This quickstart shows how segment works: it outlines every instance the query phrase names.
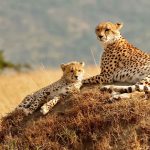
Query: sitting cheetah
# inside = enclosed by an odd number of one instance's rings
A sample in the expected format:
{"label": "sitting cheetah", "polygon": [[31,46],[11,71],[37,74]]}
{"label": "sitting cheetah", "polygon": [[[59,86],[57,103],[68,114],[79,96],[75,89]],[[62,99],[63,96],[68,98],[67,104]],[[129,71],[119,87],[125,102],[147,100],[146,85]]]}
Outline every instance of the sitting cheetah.
{"label": "sitting cheetah", "polygon": [[[87,79],[84,79],[82,83],[85,84],[93,84],[97,83],[102,84],[110,84],[116,82],[114,81],[121,82],[125,82],[130,83],[135,85],[131,86],[122,87],[124,86],[122,86],[115,89],[119,88],[122,93],[131,92],[136,90],[141,91],[150,92],[150,54],[145,53],[139,49],[135,47],[122,37],[120,33],[120,29],[124,26],[123,25],[122,23],[103,22],[98,25],[95,30],[98,39],[103,46],[104,47],[104,51],[102,55],[101,62],[101,71],[100,75],[97,75]],[[107,87],[109,86],[106,87],[107,89],[111,86]]]}
{"label": "sitting cheetah", "polygon": [[63,97],[63,98],[69,94],[70,94],[76,91],[79,91],[82,84],[81,82],[83,78],[84,72],[84,62],[71,62],[69,63],[60,65],[63,72],[63,75],[60,80],[56,81],[56,82],[41,89],[30,95],[26,96],[19,106],[15,109],[20,109],[24,111],[26,115],[31,114],[41,106],[41,112],[44,114],[48,113],[48,112],[53,106],[57,104],[61,97]]}

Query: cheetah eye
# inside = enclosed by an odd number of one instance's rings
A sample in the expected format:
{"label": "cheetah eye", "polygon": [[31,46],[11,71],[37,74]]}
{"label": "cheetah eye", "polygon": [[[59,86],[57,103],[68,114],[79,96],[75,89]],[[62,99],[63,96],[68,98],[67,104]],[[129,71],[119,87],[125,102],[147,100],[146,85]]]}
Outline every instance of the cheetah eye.
{"label": "cheetah eye", "polygon": [[78,70],[80,72],[83,70]]}
{"label": "cheetah eye", "polygon": [[99,28],[96,28],[96,31],[99,32],[100,31]]}
{"label": "cheetah eye", "polygon": [[105,32],[107,32],[111,30],[107,28],[106,30],[105,28]]}

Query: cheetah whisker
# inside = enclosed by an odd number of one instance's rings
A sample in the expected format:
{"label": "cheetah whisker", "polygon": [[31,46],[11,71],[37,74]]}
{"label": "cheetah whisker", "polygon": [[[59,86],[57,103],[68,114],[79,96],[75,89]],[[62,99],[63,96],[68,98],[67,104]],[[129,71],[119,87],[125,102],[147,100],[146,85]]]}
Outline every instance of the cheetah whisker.
{"label": "cheetah whisker", "polygon": [[86,75],[90,77],[92,76],[88,73],[86,72],[85,72]]}
{"label": "cheetah whisker", "polygon": [[91,53],[96,67],[99,74],[99,68],[96,62],[96,61],[92,48],[90,49],[91,51]]}

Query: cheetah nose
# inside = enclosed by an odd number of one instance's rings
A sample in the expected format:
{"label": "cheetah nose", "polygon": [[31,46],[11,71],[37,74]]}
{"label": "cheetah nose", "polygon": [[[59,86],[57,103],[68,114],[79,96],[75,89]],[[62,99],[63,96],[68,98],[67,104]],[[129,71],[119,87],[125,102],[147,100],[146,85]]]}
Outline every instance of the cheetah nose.
{"label": "cheetah nose", "polygon": [[98,36],[100,39],[104,37],[101,35]]}
{"label": "cheetah nose", "polygon": [[75,76],[76,80],[78,77],[79,76]]}

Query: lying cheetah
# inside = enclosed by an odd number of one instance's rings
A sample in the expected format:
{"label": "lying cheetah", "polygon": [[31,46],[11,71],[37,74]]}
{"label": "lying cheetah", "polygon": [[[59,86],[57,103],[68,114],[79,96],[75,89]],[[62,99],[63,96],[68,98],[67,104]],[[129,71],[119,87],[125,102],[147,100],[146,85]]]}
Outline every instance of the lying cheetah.
{"label": "lying cheetah", "polygon": [[[145,53],[141,51],[141,50],[135,47],[122,37],[120,33],[120,29],[124,26],[123,25],[122,23],[103,22],[98,25],[95,30],[98,39],[103,46],[104,47],[104,51],[102,55],[101,62],[101,71],[100,75],[97,75],[87,79],[83,80],[83,85],[86,84],[93,84],[97,83],[102,84],[108,84],[113,83],[116,81],[130,83],[135,85],[132,86],[127,86],[113,87],[117,92],[122,91],[122,93],[136,91],[136,90],[141,91],[150,92],[150,54]],[[104,87],[108,89],[111,88],[109,87],[111,86]]]}
{"label": "lying cheetah", "polygon": [[76,91],[79,91],[82,84],[81,82],[83,78],[84,72],[84,62],[71,62],[69,63],[60,65],[63,72],[63,77],[62,75],[61,79],[54,83],[45,87],[30,95],[26,96],[19,106],[16,108],[24,111],[26,115],[31,114],[38,108],[41,106],[41,112],[44,114],[48,113],[48,112],[53,106],[57,104],[61,97],[63,97],[63,98],[69,94],[70,94]]}

